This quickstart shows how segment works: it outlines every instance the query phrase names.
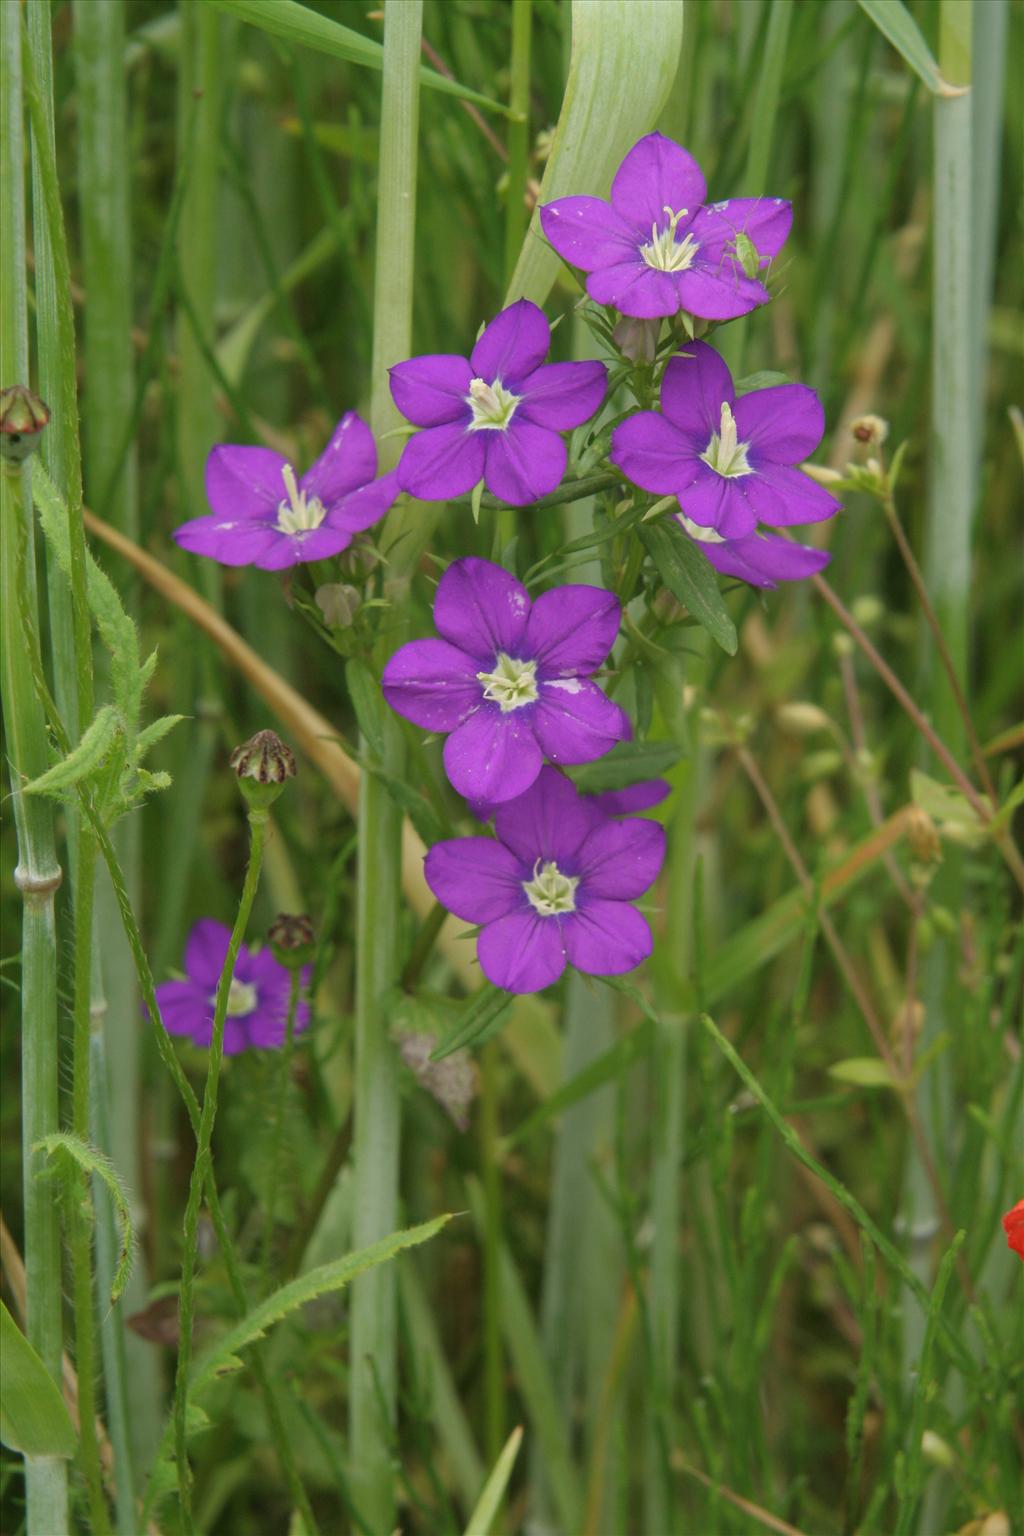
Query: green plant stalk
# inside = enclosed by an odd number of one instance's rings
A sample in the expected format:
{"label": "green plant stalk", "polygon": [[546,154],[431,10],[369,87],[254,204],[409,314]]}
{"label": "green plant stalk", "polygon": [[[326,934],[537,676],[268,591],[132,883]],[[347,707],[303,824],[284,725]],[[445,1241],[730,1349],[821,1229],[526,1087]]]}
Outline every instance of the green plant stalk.
{"label": "green plant stalk", "polygon": [[279,1178],[280,1151],[287,1092],[291,1076],[296,1016],[301,986],[301,970],[292,969],[290,981],[285,1040],[278,1064],[274,1117],[271,1132],[270,1167],[266,1204],[266,1212],[262,1248],[262,1269],[265,1289],[270,1284],[272,1251]]}
{"label": "green plant stalk", "polygon": [[532,0],[512,0],[511,11],[512,41],[510,75],[510,115],[507,136],[508,161],[507,166],[507,194],[505,232],[505,282],[510,280],[520,254],[527,223],[525,198],[528,169]]}
{"label": "green plant stalk", "polygon": [[[360,783],[356,906],[353,1245],[358,1248],[384,1236],[396,1226],[401,1118],[397,1053],[389,1037],[386,995],[399,979],[399,915],[401,911],[401,813],[380,778],[366,772]],[[370,419],[377,440],[398,421],[388,390],[387,367],[411,354],[420,57],[422,0],[388,0],[385,7]],[[372,1530],[390,1531],[395,1525],[395,1495],[391,1458],[397,1395],[397,1306],[395,1273],[390,1270],[357,1278],[352,1288],[349,1414],[351,1479],[354,1500]],[[430,528],[417,529],[416,510],[405,507],[391,513],[384,529],[391,560],[390,576],[400,594]],[[401,777],[403,739],[397,729],[387,733],[384,771]],[[384,455],[397,456],[398,443],[393,438],[382,446],[382,467],[388,467]]]}
{"label": "green plant stalk", "polygon": [[179,1348],[175,1381],[174,1421],[178,1487],[185,1530],[194,1531],[188,1458],[186,1412],[194,1314],[194,1272],[200,1203],[207,1184],[212,1182],[211,1144],[216,1115],[220,1071],[223,1058],[223,1041],[231,985],[238,953],[248,925],[259,880],[268,818],[266,811],[250,805],[248,815],[251,836],[249,855],[239,906],[218,986],[205,1087],[184,1222],[182,1274],[179,1304]]}
{"label": "green plant stalk", "polygon": [[503,1350],[501,1328],[501,1274],[502,1210],[501,1169],[497,1152],[499,1137],[498,1041],[485,1042],[480,1058],[479,1142],[484,1206],[482,1311],[484,1368],[484,1437],[485,1461],[491,1465],[499,1453],[505,1437],[506,1412]]}

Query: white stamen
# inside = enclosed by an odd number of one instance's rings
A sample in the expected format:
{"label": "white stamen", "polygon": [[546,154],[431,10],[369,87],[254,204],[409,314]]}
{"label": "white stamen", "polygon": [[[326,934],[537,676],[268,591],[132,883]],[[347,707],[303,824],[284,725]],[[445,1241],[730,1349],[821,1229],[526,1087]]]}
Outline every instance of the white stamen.
{"label": "white stamen", "polygon": [[483,686],[483,696],[485,700],[498,703],[503,714],[536,702],[539,695],[536,680],[536,661],[513,658],[503,652],[498,652],[494,670],[489,673],[481,671],[476,674],[477,679]]}
{"label": "white stamen", "polygon": [[749,442],[738,442],[736,424],[731,408],[727,402],[722,402],[719,432],[713,433],[705,450],[699,457],[717,473],[726,478],[735,478],[755,473],[747,461]]}
{"label": "white stamen", "polygon": [[471,409],[473,418],[468,430],[506,430],[519,403],[521,398],[505,388],[499,378],[490,383],[480,378],[475,378],[470,381],[469,393],[466,399]]}
{"label": "white stamen", "polygon": [[[227,1017],[241,1017],[251,1014],[258,1006],[258,992],[255,984],[245,983],[233,976],[230,985],[227,1009]],[[215,1006],[216,1002],[216,993],[210,997],[210,1003]]]}
{"label": "white stamen", "polygon": [[576,907],[574,894],[580,878],[568,876],[559,871],[556,861],[547,861],[542,864],[539,858],[534,864],[533,877],[529,882],[523,882],[523,889],[531,905],[540,916],[548,917],[575,911]]}
{"label": "white stamen", "polygon": [[276,526],[279,531],[289,534],[311,531],[319,527],[325,518],[327,510],[317,496],[309,496],[299,489],[294,469],[291,464],[286,463],[281,470],[287,497],[279,502]]}
{"label": "white stamen", "polygon": [[640,247],[640,254],[647,265],[655,269],[670,272],[685,271],[691,266],[700,246],[689,233],[680,241],[676,241],[676,230],[679,223],[689,216],[689,210],[684,208],[676,212],[666,205],[664,210],[669,216],[669,222],[660,232],[656,224],[652,225],[651,242]]}

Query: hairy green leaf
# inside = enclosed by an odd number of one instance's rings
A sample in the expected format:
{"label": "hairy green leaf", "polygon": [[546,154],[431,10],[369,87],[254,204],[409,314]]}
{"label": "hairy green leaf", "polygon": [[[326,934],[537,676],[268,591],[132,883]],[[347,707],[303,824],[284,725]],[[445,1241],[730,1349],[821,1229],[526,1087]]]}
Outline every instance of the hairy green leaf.
{"label": "hairy green leaf", "polygon": [[130,1277],[134,1263],[136,1248],[136,1240],[127,1192],[119,1174],[104,1153],[70,1133],[54,1133],[42,1139],[38,1145],[51,1159],[62,1154],[88,1175],[97,1177],[103,1182],[110,1194],[121,1235],[121,1247],[111,1287],[111,1302],[116,1303],[122,1295]]}
{"label": "hairy green leaf", "polygon": [[45,794],[60,798],[65,797],[78,785],[95,774],[107,758],[122,732],[120,718],[113,705],[102,706],[78,743],[66,757],[23,788],[25,794]]}

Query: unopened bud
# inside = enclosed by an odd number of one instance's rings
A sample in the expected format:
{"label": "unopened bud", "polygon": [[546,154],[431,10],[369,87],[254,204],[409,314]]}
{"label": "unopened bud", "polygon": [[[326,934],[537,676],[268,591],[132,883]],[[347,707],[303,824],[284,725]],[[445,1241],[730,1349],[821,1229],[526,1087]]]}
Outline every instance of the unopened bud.
{"label": "unopened bud", "polygon": [[331,583],[319,586],[315,593],[315,601],[322,614],[325,621],[330,627],[345,628],[350,627],[362,602],[362,597],[358,590],[349,584]]}
{"label": "unopened bud", "polygon": [[312,921],[306,914],[298,915],[280,913],[273,921],[268,931],[268,940],[272,951],[278,962],[290,970],[297,970],[313,961],[316,945]]}
{"label": "unopened bud", "polygon": [[889,431],[889,425],[887,421],[874,414],[866,414],[855,419],[851,424],[850,429],[853,436],[857,442],[868,446],[879,447],[886,441]]}
{"label": "unopened bud", "polygon": [[340,556],[340,564],[344,573],[354,581],[363,582],[370,576],[382,559],[378,550],[367,538],[357,537],[353,542]]}
{"label": "unopened bud", "polygon": [[776,719],[780,728],[789,734],[800,736],[807,736],[831,729],[831,721],[828,715],[817,706],[808,702],[798,701],[781,705],[776,712]]}
{"label": "unopened bud", "polygon": [[880,620],[884,613],[884,606],[878,597],[871,595],[863,595],[855,598],[851,605],[851,611],[858,624],[863,628],[869,628]]}
{"label": "unopened bud", "polygon": [[41,399],[24,385],[14,385],[0,390],[0,452],[5,461],[20,464],[36,449],[40,436],[50,419],[49,409]]}
{"label": "unopened bud", "polygon": [[921,1447],[923,1457],[934,1465],[948,1470],[954,1468],[956,1461],[955,1453],[950,1445],[932,1430],[925,1430],[922,1436]]}
{"label": "unopened bud", "polygon": [[286,780],[296,775],[296,761],[293,752],[272,730],[267,729],[259,732],[232,752],[230,762],[238,777],[241,790],[253,808],[265,809],[277,798]]}
{"label": "unopened bud", "polygon": [[924,809],[916,805],[912,805],[907,812],[906,831],[907,843],[914,861],[922,865],[931,865],[941,861],[942,855],[939,833],[932,819]]}
{"label": "unopened bud", "polygon": [[912,1040],[917,1040],[923,1032],[925,1017],[924,1004],[918,999],[909,999],[893,1017],[890,1028],[890,1035],[893,1042],[898,1044],[909,1034]]}
{"label": "unopened bud", "polygon": [[632,361],[652,364],[655,359],[661,324],[661,317],[650,319],[622,316],[613,329],[613,339],[622,354]]}

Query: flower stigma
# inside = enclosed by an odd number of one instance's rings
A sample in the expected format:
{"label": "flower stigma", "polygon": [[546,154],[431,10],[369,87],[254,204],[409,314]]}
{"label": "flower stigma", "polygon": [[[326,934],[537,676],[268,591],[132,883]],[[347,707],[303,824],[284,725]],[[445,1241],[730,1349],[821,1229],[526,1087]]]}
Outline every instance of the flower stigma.
{"label": "flower stigma", "polygon": [[523,883],[523,889],[531,905],[539,915],[547,917],[574,912],[576,908],[574,893],[580,878],[566,875],[559,870],[556,862],[550,860],[543,863],[539,859],[535,861],[532,880]]}
{"label": "flower stigma", "polygon": [[[242,982],[233,976],[230,985],[227,1008],[227,1017],[242,1017],[254,1012],[258,1004],[258,993],[255,984]],[[210,997],[211,1004],[216,1005],[216,993]]]}
{"label": "flower stigma", "polygon": [[289,534],[311,531],[319,527],[325,518],[327,510],[317,496],[309,497],[299,489],[294,468],[287,463],[281,468],[287,496],[279,502],[276,525],[278,531]]}
{"label": "flower stigma", "polygon": [[749,443],[737,441],[736,423],[728,402],[722,402],[719,432],[712,434],[706,450],[698,457],[719,475],[726,478],[736,478],[754,473],[747,459]]}
{"label": "flower stigma", "polygon": [[648,267],[667,272],[680,272],[690,268],[699,249],[699,245],[689,233],[680,241],[676,241],[676,229],[681,220],[689,217],[689,210],[684,208],[676,212],[666,205],[663,211],[669,215],[669,221],[665,228],[659,231],[656,224],[652,225],[651,242],[640,247],[640,254]]}
{"label": "flower stigma", "polygon": [[470,383],[467,399],[473,418],[468,430],[506,430],[521,398],[505,388],[498,378],[490,384],[480,378],[473,378]]}
{"label": "flower stigma", "polygon": [[485,700],[498,703],[503,714],[536,702],[539,696],[536,680],[536,661],[513,658],[503,652],[497,652],[495,669],[489,673],[481,671],[476,674],[477,679],[483,686],[483,696]]}

